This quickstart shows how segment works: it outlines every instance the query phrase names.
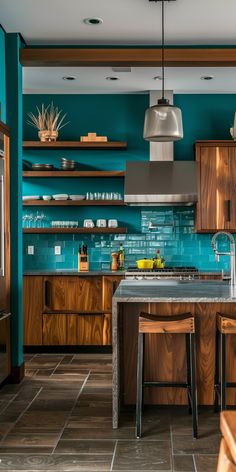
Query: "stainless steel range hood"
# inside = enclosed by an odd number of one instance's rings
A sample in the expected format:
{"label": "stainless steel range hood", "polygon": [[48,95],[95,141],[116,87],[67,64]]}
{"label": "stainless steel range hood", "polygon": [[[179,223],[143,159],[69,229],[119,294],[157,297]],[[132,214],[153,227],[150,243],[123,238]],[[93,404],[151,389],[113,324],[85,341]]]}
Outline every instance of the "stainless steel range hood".
{"label": "stainless steel range hood", "polygon": [[167,162],[161,161],[144,161],[132,162],[128,161],[126,166],[125,187],[125,194],[124,199],[127,204],[131,205],[142,206],[151,205],[155,206],[174,205],[193,205],[197,200],[197,163],[193,161],[171,161]]}

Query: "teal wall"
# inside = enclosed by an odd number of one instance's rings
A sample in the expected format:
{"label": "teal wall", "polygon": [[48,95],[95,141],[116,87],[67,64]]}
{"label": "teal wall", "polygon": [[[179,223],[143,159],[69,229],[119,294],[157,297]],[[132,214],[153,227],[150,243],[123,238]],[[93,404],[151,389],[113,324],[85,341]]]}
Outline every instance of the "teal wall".
{"label": "teal wall", "polygon": [[174,97],[175,104],[181,108],[183,117],[184,135],[184,139],[176,143],[175,144],[175,160],[186,160],[190,159],[194,160],[194,147],[193,145],[196,140],[217,139],[232,139],[229,130],[233,125],[234,115],[236,108],[236,94],[179,94]]}
{"label": "teal wall", "polygon": [[19,61],[19,55],[21,44],[20,35],[13,33],[8,33],[6,36],[6,93],[7,102],[6,119],[7,124],[10,128],[10,171],[11,193],[10,197],[11,211],[11,310],[12,314],[11,323],[11,355],[13,367],[20,366],[23,361],[23,326],[22,303],[22,288],[23,284],[22,269],[22,231],[21,227],[22,215],[22,206],[21,202],[22,198],[22,68]]}
{"label": "teal wall", "polygon": [[[153,208],[153,214],[150,208],[130,207],[87,207],[49,208],[41,207],[48,220],[78,220],[81,227],[84,218],[118,218],[120,226],[128,226],[129,236],[88,236],[83,238],[89,246],[91,254],[91,269],[108,268],[112,250],[123,240],[126,250],[126,265],[134,263],[137,257],[151,256],[159,246],[169,264],[186,265],[193,264],[204,270],[216,270],[229,267],[227,258],[221,260],[220,265],[215,262],[210,243],[211,235],[194,235],[193,210],[179,212],[173,208],[161,209]],[[125,169],[125,160],[149,160],[149,144],[142,139],[144,113],[149,101],[148,95],[125,95],[25,95],[23,111],[24,139],[37,139],[37,131],[27,125],[27,113],[35,110],[36,105],[47,104],[51,101],[68,113],[69,125],[62,129],[59,139],[78,139],[82,135],[92,131],[107,135],[112,140],[128,140],[128,151],[24,151],[24,160],[29,163],[36,162],[52,163],[59,167],[61,156],[72,157],[79,163],[79,169]],[[184,139],[175,144],[175,160],[194,160],[194,142],[199,139],[230,139],[229,129],[232,125],[236,106],[236,95],[215,94],[213,95],[175,95],[175,103],[182,109],[184,126]],[[81,239],[80,235],[62,235],[40,236],[24,235],[24,269],[75,268],[77,264],[76,255]],[[123,192],[123,179],[25,179],[23,189],[24,195],[38,195],[60,193],[85,193],[89,191],[116,191]],[[156,234],[150,234],[144,224],[145,218],[157,218],[158,222],[171,212],[179,229],[178,235],[172,229],[161,226]],[[27,256],[27,244],[35,244],[35,256]],[[54,256],[54,246],[57,242],[62,248],[62,256]],[[23,213],[36,213],[38,208],[27,207]]]}
{"label": "teal wall", "polygon": [[6,74],[5,53],[5,34],[4,30],[3,30],[0,25],[0,95],[1,115],[1,119],[4,123],[6,120]]}

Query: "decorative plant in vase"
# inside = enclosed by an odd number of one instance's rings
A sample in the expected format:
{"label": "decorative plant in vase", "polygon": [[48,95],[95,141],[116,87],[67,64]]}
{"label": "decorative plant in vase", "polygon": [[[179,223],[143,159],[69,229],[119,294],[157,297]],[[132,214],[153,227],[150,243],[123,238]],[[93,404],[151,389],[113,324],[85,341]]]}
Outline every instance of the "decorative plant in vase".
{"label": "decorative plant in vase", "polygon": [[58,137],[58,131],[70,122],[63,123],[65,118],[67,114],[62,115],[62,110],[60,110],[54,105],[52,101],[51,104],[46,107],[42,103],[41,110],[36,106],[37,114],[33,114],[32,112],[28,113],[29,119],[27,123],[32,126],[38,130],[38,135],[41,142],[47,142],[56,141]]}

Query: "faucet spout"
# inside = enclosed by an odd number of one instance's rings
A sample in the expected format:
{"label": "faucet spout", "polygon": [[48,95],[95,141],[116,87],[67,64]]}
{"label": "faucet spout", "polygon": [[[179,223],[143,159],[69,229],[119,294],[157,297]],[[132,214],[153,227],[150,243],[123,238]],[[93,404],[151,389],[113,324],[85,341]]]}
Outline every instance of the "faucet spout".
{"label": "faucet spout", "polygon": [[[233,287],[235,292],[236,280],[236,274],[235,253],[235,243],[234,238],[232,234],[226,231],[217,231],[212,238],[211,243],[214,253],[215,251],[216,260],[219,260],[219,257],[223,255],[229,255],[230,257],[230,269],[231,287]],[[226,253],[227,252],[219,252],[217,246],[217,239],[219,235],[226,235],[230,242],[230,252]]]}

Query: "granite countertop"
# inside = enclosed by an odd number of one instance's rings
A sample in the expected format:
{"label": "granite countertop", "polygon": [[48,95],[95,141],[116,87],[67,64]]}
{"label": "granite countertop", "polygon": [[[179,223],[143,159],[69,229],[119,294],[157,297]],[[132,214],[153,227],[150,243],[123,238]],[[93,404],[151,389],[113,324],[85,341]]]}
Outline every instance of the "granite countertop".
{"label": "granite countertop", "polygon": [[135,281],[123,280],[113,295],[113,303],[124,302],[190,302],[194,303],[215,302],[236,302],[236,289],[234,295],[231,291],[229,282],[213,281],[177,281],[173,280],[153,281]]}
{"label": "granite countertop", "polygon": [[82,272],[78,272],[78,270],[72,269],[66,270],[58,269],[55,269],[51,270],[26,270],[24,271],[24,275],[40,276],[41,275],[52,276],[57,275],[61,276],[62,275],[69,276],[67,275],[76,276],[104,276],[102,275],[117,276],[119,275],[124,277],[125,271],[112,271],[106,270],[94,271]]}

